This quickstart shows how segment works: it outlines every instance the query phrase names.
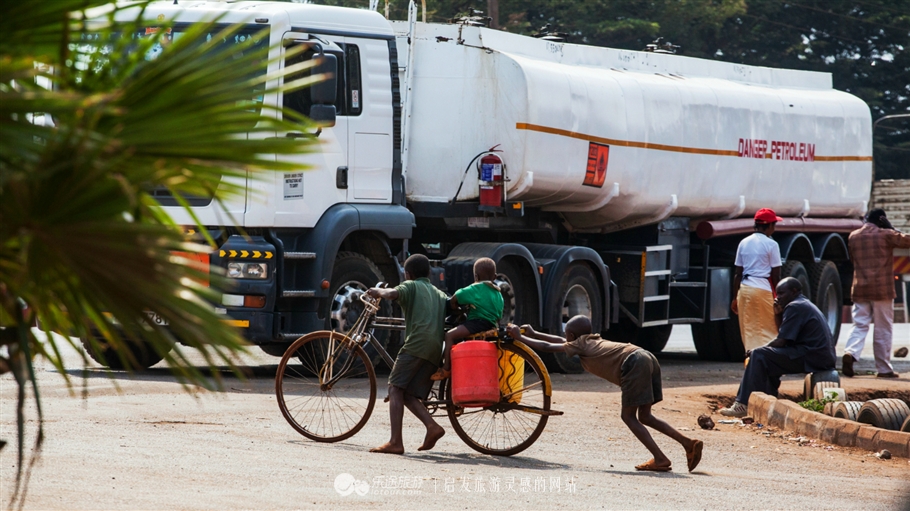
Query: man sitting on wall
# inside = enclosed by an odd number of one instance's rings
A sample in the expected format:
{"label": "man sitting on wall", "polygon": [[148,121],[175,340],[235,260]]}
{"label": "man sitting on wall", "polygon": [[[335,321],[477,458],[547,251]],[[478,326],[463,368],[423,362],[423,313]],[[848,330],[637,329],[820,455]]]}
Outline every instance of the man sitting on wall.
{"label": "man sitting on wall", "polygon": [[831,370],[835,368],[836,355],[831,333],[821,312],[814,304],[801,294],[802,288],[798,280],[788,277],[779,282],[774,306],[775,316],[782,317],[777,338],[747,354],[750,360],[745,372],[735,401],[731,406],[720,410],[721,415],[740,418],[747,414],[747,404],[751,393],[758,391],[777,397],[781,375]]}

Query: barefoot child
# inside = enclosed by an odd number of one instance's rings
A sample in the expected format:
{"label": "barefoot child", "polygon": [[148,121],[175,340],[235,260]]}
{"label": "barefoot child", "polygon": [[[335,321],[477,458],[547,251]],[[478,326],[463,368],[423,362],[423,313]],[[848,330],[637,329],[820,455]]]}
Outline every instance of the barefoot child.
{"label": "barefoot child", "polygon": [[474,264],[473,268],[475,283],[457,291],[451,299],[451,308],[456,309],[460,306],[468,306],[467,320],[462,324],[448,331],[445,336],[444,367],[440,369],[432,376],[432,380],[441,380],[447,378],[451,375],[451,349],[454,343],[470,335],[490,330],[495,328],[502,316],[504,303],[500,289],[493,282],[496,275],[496,269],[495,262],[488,258],[480,258]]}
{"label": "barefoot child", "polygon": [[671,471],[671,462],[659,448],[644,425],[648,426],[679,442],[685,448],[689,472],[694,470],[701,458],[704,442],[684,436],[667,423],[651,414],[652,405],[662,400],[659,363],[651,353],[634,345],[603,340],[598,334],[591,334],[592,327],[589,319],[580,315],[570,319],[565,328],[566,338],[536,332],[528,325],[521,326],[527,334],[522,335],[520,329],[512,324],[509,328],[510,336],[538,351],[547,352],[563,352],[568,356],[578,355],[584,369],[621,387],[622,395],[621,418],[637,438],[653,454],[653,459],[634,468],[638,470],[655,471]]}
{"label": "barefoot child", "polygon": [[406,322],[405,340],[389,376],[389,409],[391,425],[391,439],[386,443],[371,450],[371,452],[403,454],[402,425],[404,407],[408,408],[426,427],[425,440],[418,450],[430,450],[445,433],[442,427],[437,424],[421,401],[427,398],[432,386],[431,376],[439,366],[443,344],[444,318],[448,299],[446,294],[434,287],[429,280],[430,267],[428,257],[421,255],[413,255],[406,260],[404,265],[406,281],[392,289],[371,288],[367,291],[369,295],[397,301],[403,310]]}

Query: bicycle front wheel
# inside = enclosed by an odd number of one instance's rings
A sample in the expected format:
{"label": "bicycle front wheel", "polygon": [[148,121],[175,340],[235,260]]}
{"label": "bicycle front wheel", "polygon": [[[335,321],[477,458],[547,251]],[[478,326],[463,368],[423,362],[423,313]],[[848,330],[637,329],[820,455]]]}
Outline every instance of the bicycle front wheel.
{"label": "bicycle front wheel", "polygon": [[541,434],[547,422],[551,398],[551,386],[549,377],[540,358],[525,345],[517,343],[501,344],[499,355],[500,402],[484,408],[463,408],[452,404],[451,381],[445,391],[449,419],[455,432],[464,442],[477,451],[486,454],[504,456],[514,455],[524,450],[534,443]]}
{"label": "bicycle front wheel", "polygon": [[373,366],[363,349],[341,333],[327,331],[317,331],[297,339],[287,350],[280,361],[276,377],[276,396],[282,414],[291,426],[305,437],[322,442],[336,442],[349,438],[358,432],[367,422],[374,408],[376,395],[376,380]]}

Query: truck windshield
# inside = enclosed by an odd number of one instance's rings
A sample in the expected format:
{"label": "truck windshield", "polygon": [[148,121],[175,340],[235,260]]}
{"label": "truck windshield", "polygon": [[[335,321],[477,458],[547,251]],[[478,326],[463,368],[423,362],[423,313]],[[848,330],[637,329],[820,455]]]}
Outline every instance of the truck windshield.
{"label": "truck windshield", "polygon": [[[199,44],[220,38],[221,42],[214,51],[231,51],[234,58],[239,60],[245,53],[262,51],[261,65],[251,66],[249,78],[266,74],[267,54],[263,51],[269,44],[268,32],[264,31],[262,26],[244,26],[226,38],[221,32],[230,25],[224,24],[215,24],[198,40]],[[165,48],[185,35],[192,24],[187,23],[175,23],[169,27],[147,26],[131,32],[129,37],[133,42],[157,37],[156,42],[145,51],[144,59],[149,62],[161,55]],[[115,49],[111,41],[103,42],[101,33],[84,32],[80,36],[81,42],[75,50],[76,66],[85,71],[91,66],[99,68],[110,63],[110,59],[98,56],[108,56]],[[256,85],[250,98],[251,109],[258,109],[262,102],[265,84]],[[127,44],[127,51],[131,53],[135,52],[138,44]],[[111,37],[117,38],[122,36],[124,32],[114,32]]]}

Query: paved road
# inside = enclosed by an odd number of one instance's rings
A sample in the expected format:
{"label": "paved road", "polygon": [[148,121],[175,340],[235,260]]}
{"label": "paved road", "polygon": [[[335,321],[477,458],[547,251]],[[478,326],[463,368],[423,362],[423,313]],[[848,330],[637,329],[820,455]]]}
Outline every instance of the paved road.
{"label": "paved road", "polygon": [[[697,430],[695,416],[709,410],[707,395],[733,395],[741,371],[740,364],[698,362],[684,328],[678,328],[662,361],[666,400],[654,407],[658,415],[706,443],[705,459],[694,474],[686,473],[683,449],[663,436],[656,439],[675,463],[673,473],[637,473],[632,467],[649,457],[618,418],[619,396],[617,388],[590,375],[554,375],[554,406],[567,414],[552,418],[541,438],[530,449],[513,458],[495,458],[471,452],[442,421],[449,433],[431,453],[414,452],[422,437],[422,427],[411,417],[405,419],[406,456],[378,455],[366,451],[388,439],[387,407],[380,403],[364,431],[340,444],[318,444],[296,434],[280,417],[273,394],[274,358],[256,353],[244,359],[254,374],[248,382],[227,379],[225,392],[211,393],[192,388],[189,395],[162,369],[153,369],[130,378],[90,369],[85,379],[75,358],[70,372],[77,398],[70,395],[58,374],[43,367],[39,372],[47,421],[47,444],[33,475],[26,509],[349,509],[372,508],[425,509],[588,509],[592,508],[831,509],[893,510],[910,505],[910,463],[905,459],[882,461],[856,450],[807,446],[737,426],[720,425],[716,431]],[[0,378],[0,437],[13,440],[15,387],[9,377]],[[0,453],[0,499],[7,503],[12,487],[16,453],[8,447]],[[885,382],[868,375],[847,381],[848,391],[857,388],[910,388],[910,379]],[[802,382],[793,377],[784,383],[783,391],[797,392]],[[897,361],[897,370],[910,374],[910,361]],[[871,367],[871,359],[864,357],[859,368]],[[89,392],[88,400],[77,395],[83,388]],[[899,341],[910,346],[910,335]]]}

